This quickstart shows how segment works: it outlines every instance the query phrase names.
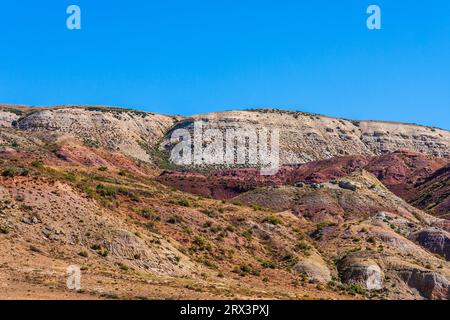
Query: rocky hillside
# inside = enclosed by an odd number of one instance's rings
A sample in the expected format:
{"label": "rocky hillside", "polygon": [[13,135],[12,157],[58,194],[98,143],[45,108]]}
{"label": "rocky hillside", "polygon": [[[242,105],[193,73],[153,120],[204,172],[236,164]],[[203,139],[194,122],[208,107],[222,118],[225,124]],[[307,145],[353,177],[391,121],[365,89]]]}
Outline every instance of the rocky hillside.
{"label": "rocky hillside", "polygon": [[118,151],[137,159],[148,162],[152,162],[152,154],[154,147],[178,118],[174,117],[126,109],[105,107],[71,107],[39,108],[9,107],[0,108],[0,126],[9,128],[13,127],[23,131],[56,133],[69,135],[77,138],[87,146],[100,147],[114,151]]}
{"label": "rocky hillside", "polygon": [[[249,111],[233,111],[193,116],[178,123],[175,128],[181,128],[193,131],[193,122],[197,120],[203,120],[205,129],[212,128],[224,131],[228,128],[243,127],[250,125],[257,128],[276,128],[280,130],[280,164],[296,164],[325,159],[338,156],[351,155],[360,155],[371,156],[387,154],[399,150],[407,150],[419,152],[438,157],[450,157],[450,131],[410,124],[395,123],[375,121],[353,121],[299,112],[262,109]],[[165,137],[162,147],[171,150],[170,134]]]}
{"label": "rocky hillside", "polygon": [[[261,176],[257,168],[230,168],[215,172],[166,171],[170,132],[177,128],[191,128],[193,118],[182,118],[108,107],[81,107],[32,108],[16,106],[1,106],[0,115],[0,298],[17,299],[282,299],[436,299],[449,300],[450,296],[449,234],[448,209],[449,131],[410,125],[376,122],[355,122],[300,113],[268,110],[230,112],[193,117],[206,119],[210,124],[225,126],[246,123],[280,126],[283,166],[275,176]],[[66,285],[67,267],[77,265],[82,271],[81,290],[69,290]]]}
{"label": "rocky hillside", "polygon": [[450,165],[441,168],[426,178],[426,180],[419,184],[415,189],[416,191],[411,198],[411,203],[420,208],[427,210],[440,217],[450,219]]}
{"label": "rocky hillside", "polygon": [[301,165],[284,165],[275,176],[260,176],[257,169],[233,169],[203,174],[186,172],[165,171],[157,178],[161,183],[188,192],[218,199],[229,199],[251,190],[262,187],[289,185],[293,186],[305,184],[312,185],[336,180],[361,169],[365,169],[373,174],[392,192],[406,201],[432,213],[444,217],[448,217],[450,196],[449,190],[450,184],[448,174],[449,159],[438,158],[415,152],[407,151],[398,151],[387,155],[371,157],[363,156],[346,156],[311,162]]}
{"label": "rocky hillside", "polygon": [[252,125],[256,128],[276,128],[280,130],[280,154],[281,164],[298,164],[345,155],[360,155],[371,156],[387,154],[399,150],[408,150],[446,158],[450,158],[450,131],[410,124],[369,121],[353,121],[299,112],[262,109],[247,111],[233,111],[193,116],[189,118],[170,116],[119,108],[86,106],[74,107],[63,106],[52,108],[32,108],[13,106],[0,106],[0,127],[14,127],[20,130],[34,132],[50,132],[71,135],[81,140],[85,145],[119,151],[143,161],[152,162],[154,156],[159,157],[162,150],[166,152],[163,160],[167,162],[167,155],[171,148],[170,137],[172,132],[179,128],[193,130],[193,122],[200,119],[206,123],[203,129],[212,128],[223,130],[229,128]]}

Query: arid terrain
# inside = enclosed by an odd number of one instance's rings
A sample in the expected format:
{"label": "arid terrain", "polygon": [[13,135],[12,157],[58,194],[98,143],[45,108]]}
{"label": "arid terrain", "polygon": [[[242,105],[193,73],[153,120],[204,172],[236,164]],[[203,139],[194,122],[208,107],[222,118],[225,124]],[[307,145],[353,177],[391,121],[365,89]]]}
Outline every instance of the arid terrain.
{"label": "arid terrain", "polygon": [[[417,125],[374,121],[354,121],[298,112],[267,109],[213,113],[188,117],[165,115],[119,108],[92,106],[63,106],[48,108],[0,105],[0,299],[441,299],[450,300],[450,131]],[[247,124],[280,129],[280,169],[276,175],[263,177],[255,167],[174,166],[168,156],[173,146],[169,134],[180,127],[192,132],[194,121],[199,119],[219,130]],[[77,265],[82,270],[81,289],[76,291],[67,289],[67,267]]]}

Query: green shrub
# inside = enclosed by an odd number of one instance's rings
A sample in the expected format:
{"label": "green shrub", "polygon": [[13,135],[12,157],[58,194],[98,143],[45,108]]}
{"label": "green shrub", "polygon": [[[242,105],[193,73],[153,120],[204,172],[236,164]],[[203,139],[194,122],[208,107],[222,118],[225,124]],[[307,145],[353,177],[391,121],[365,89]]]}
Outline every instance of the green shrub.
{"label": "green shrub", "polygon": [[44,165],[42,161],[38,160],[34,161],[31,164],[31,166],[38,169],[42,169]]}
{"label": "green shrub", "polygon": [[97,169],[102,172],[108,171],[108,167],[104,166],[101,166]]}
{"label": "green shrub", "polygon": [[276,266],[274,262],[267,260],[261,259],[257,259],[260,263],[263,268],[270,269],[275,269]]}
{"label": "green shrub", "polygon": [[23,176],[27,176],[29,172],[28,169],[24,168],[11,167],[6,169],[2,172],[2,176],[7,177]]}
{"label": "green shrub", "polygon": [[367,243],[368,242],[372,244],[376,244],[376,239],[372,236],[371,236],[367,239]]}
{"label": "green shrub", "polygon": [[328,221],[324,221],[322,222],[321,222],[316,225],[316,229],[319,230],[323,229],[327,227],[334,226],[336,225],[336,223]]}
{"label": "green shrub", "polygon": [[90,198],[94,198],[96,194],[96,193],[92,188],[88,186],[85,186],[82,188],[84,193]]}
{"label": "green shrub", "polygon": [[295,247],[296,251],[302,252],[305,253],[309,253],[310,249],[311,251],[311,247],[307,242],[303,241],[300,241]]}
{"label": "green shrub", "polygon": [[213,233],[217,233],[223,230],[222,229],[220,226],[219,226],[214,226],[210,228],[210,231]]}
{"label": "green shrub", "polygon": [[182,222],[182,218],[178,215],[173,215],[171,216],[167,219],[167,221],[168,223],[173,224],[177,224]]}
{"label": "green shrub", "polygon": [[129,267],[126,265],[122,263],[117,263],[117,265],[121,270],[125,271],[129,270]]}
{"label": "green shrub", "polygon": [[264,207],[263,209],[260,205],[256,204],[252,204],[251,207],[254,211],[264,211]]}
{"label": "green shrub", "polygon": [[273,225],[278,225],[282,223],[282,221],[277,217],[273,215],[269,215],[264,218],[262,222],[267,223],[269,223]]}
{"label": "green shrub", "polygon": [[237,273],[241,276],[245,276],[249,274],[256,276],[259,276],[260,272],[253,267],[253,266],[246,264],[242,264],[240,265],[235,267],[233,271],[233,272]]}
{"label": "green shrub", "polygon": [[82,251],[78,253],[79,256],[84,257],[88,257],[88,252],[84,251]]}
{"label": "green shrub", "polygon": [[212,222],[211,221],[207,221],[203,224],[203,228],[210,228],[212,226]]}
{"label": "green shrub", "polygon": [[9,234],[10,230],[9,232],[9,227],[2,225],[0,225],[0,234]]}
{"label": "green shrub", "polygon": [[189,201],[190,200],[185,199],[181,199],[177,201],[176,200],[176,204],[181,205],[179,206],[190,207],[191,205]]}
{"label": "green shrub", "polygon": [[115,198],[117,194],[117,191],[113,188],[105,186],[101,184],[99,184],[98,186],[97,184],[96,190],[97,194],[105,198]]}
{"label": "green shrub", "polygon": [[357,284],[352,284],[352,285],[348,287],[348,292],[352,294],[358,294],[363,295],[367,292],[366,291],[364,288]]}
{"label": "green shrub", "polygon": [[106,249],[105,249],[101,251],[100,254],[102,257],[107,257],[109,253],[110,252]]}
{"label": "green shrub", "polygon": [[77,176],[72,172],[67,172],[69,173],[65,173],[63,176],[64,179],[70,182],[76,182],[77,180]]}
{"label": "green shrub", "polygon": [[149,220],[154,221],[159,221],[161,220],[160,216],[156,213],[154,213],[151,209],[145,208],[141,211],[142,218],[143,217]]}
{"label": "green shrub", "polygon": [[212,218],[217,217],[217,213],[212,210],[201,210],[201,212],[207,216]]}
{"label": "green shrub", "polygon": [[282,255],[281,260],[287,267],[291,267],[295,265],[298,261],[298,257],[292,253],[288,252],[286,252]]}
{"label": "green shrub", "polygon": [[252,239],[253,231],[250,229],[248,229],[244,231],[242,235],[248,240],[250,241]]}
{"label": "green shrub", "polygon": [[101,249],[101,246],[99,244],[95,244],[91,246],[91,249],[96,251]]}
{"label": "green shrub", "polygon": [[121,169],[118,173],[118,175],[123,176],[127,176],[128,174],[128,172],[127,171],[122,169],[122,171]]}
{"label": "green shrub", "polygon": [[211,251],[212,249],[212,247],[210,243],[204,238],[200,236],[195,236],[193,241],[193,245],[191,248],[192,251]]}

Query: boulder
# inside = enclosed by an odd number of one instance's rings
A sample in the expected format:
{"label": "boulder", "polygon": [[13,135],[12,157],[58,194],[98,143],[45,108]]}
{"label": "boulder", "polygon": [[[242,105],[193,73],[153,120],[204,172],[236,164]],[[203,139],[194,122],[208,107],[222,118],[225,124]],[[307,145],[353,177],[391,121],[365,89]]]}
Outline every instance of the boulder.
{"label": "boulder", "polygon": [[436,300],[450,300],[450,282],[444,276],[428,270],[412,269],[402,270],[396,272],[400,277],[408,286],[417,290],[424,298]]}
{"label": "boulder", "polygon": [[323,283],[327,283],[332,280],[331,273],[324,260],[318,255],[315,254],[299,261],[293,268],[294,271],[299,273],[304,274],[310,279],[316,282]]}
{"label": "boulder", "polygon": [[348,256],[341,260],[338,264],[338,269],[340,277],[343,283],[349,284],[351,285],[355,284],[359,285],[365,289],[370,291],[375,290],[381,290],[383,286],[384,273],[379,266],[375,261],[369,258],[363,258],[352,256]]}
{"label": "boulder", "polygon": [[437,254],[443,257],[448,261],[450,260],[450,234],[442,229],[434,228],[430,228],[421,230],[410,235],[409,239],[415,242],[429,251]]}
{"label": "boulder", "polygon": [[340,181],[339,183],[339,187],[343,189],[354,191],[357,191],[358,188],[356,184],[352,182],[348,181]]}

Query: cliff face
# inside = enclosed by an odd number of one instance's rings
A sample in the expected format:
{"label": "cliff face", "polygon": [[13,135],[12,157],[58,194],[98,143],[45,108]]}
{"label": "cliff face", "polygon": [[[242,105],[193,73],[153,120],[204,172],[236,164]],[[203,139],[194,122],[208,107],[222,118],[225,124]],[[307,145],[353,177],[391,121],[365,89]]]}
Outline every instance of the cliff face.
{"label": "cliff face", "polygon": [[16,122],[19,117],[19,115],[5,109],[5,110],[0,109],[0,128],[4,127],[5,128],[10,128],[14,122],[15,120]]}
{"label": "cliff face", "polygon": [[[273,110],[263,110],[241,111],[234,111],[193,116],[177,124],[174,129],[181,128],[193,131],[193,121],[203,120],[204,128],[216,128],[224,131],[228,128],[251,126],[255,128],[262,128],[279,129],[280,135],[280,164],[296,164],[331,158],[336,156],[355,155],[376,156],[390,153],[399,150],[409,150],[423,153],[439,157],[450,157],[450,131],[409,124],[394,123],[371,121],[352,121],[297,112]],[[170,150],[170,135],[166,135],[162,146]]]}

